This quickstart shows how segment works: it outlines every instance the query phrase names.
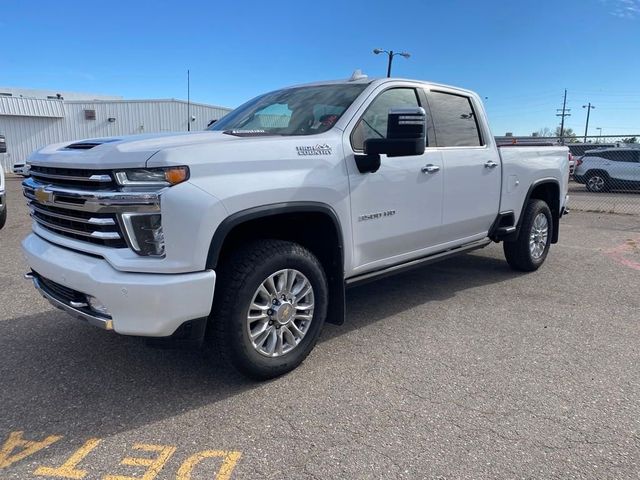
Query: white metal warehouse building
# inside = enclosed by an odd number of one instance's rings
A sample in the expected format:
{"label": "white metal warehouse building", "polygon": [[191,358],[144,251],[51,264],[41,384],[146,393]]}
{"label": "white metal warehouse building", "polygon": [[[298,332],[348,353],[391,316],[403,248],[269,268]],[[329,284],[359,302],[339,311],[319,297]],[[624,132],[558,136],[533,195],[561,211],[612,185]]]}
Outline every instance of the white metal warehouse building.
{"label": "white metal warehouse building", "polygon": [[[0,88],[0,134],[6,137],[7,153],[0,153],[0,163],[5,171],[10,171],[13,164],[22,164],[33,151],[49,144],[90,138],[119,136],[133,134],[175,131],[187,131],[188,118],[191,117],[191,131],[204,130],[211,120],[218,119],[231,110],[227,108],[214,106],[172,99],[162,100],[125,100],[117,97],[95,96],[90,97],[99,99],[80,99],[91,94],[62,94],[59,99],[54,95],[37,95],[41,98],[28,97],[16,90],[10,93]],[[25,90],[21,92],[33,92]]]}

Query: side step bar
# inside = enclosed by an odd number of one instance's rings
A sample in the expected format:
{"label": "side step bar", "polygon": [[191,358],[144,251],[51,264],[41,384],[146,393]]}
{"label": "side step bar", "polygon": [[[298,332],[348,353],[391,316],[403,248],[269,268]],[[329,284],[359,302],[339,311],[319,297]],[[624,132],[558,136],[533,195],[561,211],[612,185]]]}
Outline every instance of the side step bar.
{"label": "side step bar", "polygon": [[487,238],[445,251],[403,263],[395,265],[349,278],[345,280],[345,285],[349,287],[372,281],[391,275],[416,268],[440,261],[456,255],[468,252],[485,247],[493,241]]}

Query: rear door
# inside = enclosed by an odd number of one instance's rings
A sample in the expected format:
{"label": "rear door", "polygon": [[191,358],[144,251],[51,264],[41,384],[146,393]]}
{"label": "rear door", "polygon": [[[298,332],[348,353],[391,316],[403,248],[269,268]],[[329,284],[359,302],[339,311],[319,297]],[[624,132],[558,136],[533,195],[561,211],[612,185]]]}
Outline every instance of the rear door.
{"label": "rear door", "polygon": [[441,243],[453,241],[464,243],[486,236],[497,215],[499,208],[501,185],[501,162],[488,130],[483,127],[484,119],[480,117],[481,108],[473,97],[450,91],[432,89],[426,93],[435,129],[436,144],[442,155],[444,173],[443,219],[440,239]]}

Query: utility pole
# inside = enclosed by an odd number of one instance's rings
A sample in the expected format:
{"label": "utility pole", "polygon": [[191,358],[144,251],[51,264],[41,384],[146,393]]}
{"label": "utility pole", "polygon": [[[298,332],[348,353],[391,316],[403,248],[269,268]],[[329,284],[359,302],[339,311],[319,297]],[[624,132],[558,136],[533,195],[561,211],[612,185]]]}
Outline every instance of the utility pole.
{"label": "utility pole", "polygon": [[570,111],[571,109],[566,109],[567,92],[567,88],[564,91],[564,96],[563,105],[562,109],[557,109],[557,111],[562,113],[558,113],[555,115],[561,117],[560,136],[560,143],[564,146],[564,127],[565,117],[571,116]]}
{"label": "utility pole", "polygon": [[188,68],[187,73],[187,98],[188,96],[187,105],[187,130],[190,132],[191,117],[190,112],[190,71]]}
{"label": "utility pole", "polygon": [[588,142],[587,141],[588,129],[589,124],[590,112],[591,109],[595,109],[595,105],[593,107],[589,101],[588,105],[583,105],[583,108],[587,108],[587,113],[585,129],[584,138],[584,143]]}

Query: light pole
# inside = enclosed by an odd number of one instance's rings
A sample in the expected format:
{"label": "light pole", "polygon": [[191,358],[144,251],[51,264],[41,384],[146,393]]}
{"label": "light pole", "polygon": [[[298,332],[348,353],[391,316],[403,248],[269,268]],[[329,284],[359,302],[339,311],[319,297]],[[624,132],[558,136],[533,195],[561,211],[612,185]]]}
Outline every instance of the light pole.
{"label": "light pole", "polygon": [[381,53],[386,53],[388,56],[388,60],[387,77],[391,77],[391,70],[393,58],[394,56],[399,55],[407,59],[411,56],[408,52],[400,52],[388,51],[377,48],[373,50],[373,53],[377,55]]}
{"label": "light pole", "polygon": [[602,141],[602,128],[599,127],[595,128],[599,131],[598,142],[599,143],[603,142]]}
{"label": "light pole", "polygon": [[587,141],[588,129],[589,124],[590,112],[593,109],[595,109],[595,106],[592,106],[589,102],[588,105],[583,105],[582,108],[586,108],[587,110],[587,114],[585,130],[584,137],[584,143],[588,142]]}

